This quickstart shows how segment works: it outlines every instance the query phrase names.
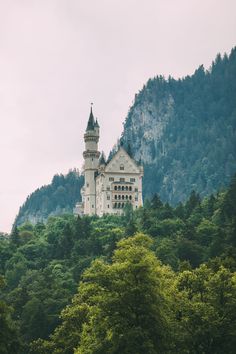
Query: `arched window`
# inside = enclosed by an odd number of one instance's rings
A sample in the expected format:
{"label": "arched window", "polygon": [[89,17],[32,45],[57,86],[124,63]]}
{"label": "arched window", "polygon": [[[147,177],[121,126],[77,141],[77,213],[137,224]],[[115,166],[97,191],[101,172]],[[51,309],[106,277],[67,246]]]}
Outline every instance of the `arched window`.
{"label": "arched window", "polygon": [[120,170],[124,170],[124,165],[122,163],[120,166]]}
{"label": "arched window", "polygon": [[115,185],[114,190],[117,190],[117,186],[116,187]]}
{"label": "arched window", "polygon": [[132,187],[130,185],[129,190],[130,191],[132,191]]}
{"label": "arched window", "polygon": [[117,203],[114,203],[114,208],[117,208]]}
{"label": "arched window", "polygon": [[122,208],[124,208],[124,203],[122,203]]}
{"label": "arched window", "polygon": [[126,191],[128,191],[128,186],[126,186]]}
{"label": "arched window", "polygon": [[121,195],[118,195],[118,199],[121,199]]}
{"label": "arched window", "polygon": [[117,199],[117,195],[115,195],[115,199]]}
{"label": "arched window", "polygon": [[118,186],[118,190],[122,189],[120,188],[122,187]]}
{"label": "arched window", "polygon": [[132,200],[132,196],[130,194],[129,199],[130,200]]}
{"label": "arched window", "polygon": [[122,200],[124,200],[125,196],[123,194],[122,196]]}
{"label": "arched window", "polygon": [[126,199],[128,199],[128,195],[126,195]]}
{"label": "arched window", "polygon": [[118,203],[118,208],[122,207],[121,206],[121,203]]}
{"label": "arched window", "polygon": [[125,187],[123,185],[122,187],[122,191],[124,191]]}

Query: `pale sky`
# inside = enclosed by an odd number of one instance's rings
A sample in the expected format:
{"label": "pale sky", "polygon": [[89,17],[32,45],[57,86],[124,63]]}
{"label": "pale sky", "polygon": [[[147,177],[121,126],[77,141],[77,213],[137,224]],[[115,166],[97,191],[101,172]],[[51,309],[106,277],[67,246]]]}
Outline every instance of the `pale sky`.
{"label": "pale sky", "polygon": [[108,153],[122,132],[122,124],[133,101],[134,96],[148,79],[160,74],[177,78],[190,74],[201,64],[208,68],[218,52],[229,52],[236,43],[236,0],[230,0],[0,0],[0,167],[0,231],[9,231],[20,206],[29,194],[43,185],[48,184],[55,173],[65,173],[71,168],[82,166],[83,136],[89,114],[90,102],[94,102],[94,114],[98,119],[101,128],[100,149]]}

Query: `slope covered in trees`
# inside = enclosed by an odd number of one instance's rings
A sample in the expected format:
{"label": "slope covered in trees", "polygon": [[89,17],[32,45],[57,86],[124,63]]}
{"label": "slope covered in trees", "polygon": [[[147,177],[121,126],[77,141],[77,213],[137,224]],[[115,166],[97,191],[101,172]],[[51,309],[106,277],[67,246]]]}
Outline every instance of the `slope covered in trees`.
{"label": "slope covered in trees", "polygon": [[177,80],[170,77],[166,80],[162,75],[150,80],[137,95],[125,121],[123,134],[121,138],[126,146],[130,141],[132,148],[132,152],[137,161],[141,160],[144,165],[144,197],[158,193],[164,201],[167,201],[173,205],[186,200],[191,190],[195,190],[202,196],[214,193],[222,186],[226,186],[236,170],[236,48],[234,48],[229,55],[217,56],[210,69],[206,71],[202,65],[197,69],[193,75]]}
{"label": "slope covered in trees", "polygon": [[46,224],[38,223],[35,226],[29,223],[14,228],[9,238],[0,238],[0,277],[2,286],[0,290],[1,338],[8,338],[0,348],[0,353],[12,353],[11,349],[20,354],[37,353],[77,354],[114,353],[151,353],[192,353],[233,354],[235,349],[236,303],[236,176],[226,191],[202,200],[197,193],[192,192],[186,203],[173,208],[168,204],[163,204],[158,196],[146,202],[145,206],[134,212],[128,206],[123,217],[112,216],[76,218],[72,215],[50,217]]}
{"label": "slope covered in trees", "polygon": [[[135,97],[134,103],[129,112],[124,124],[124,129],[121,140],[137,161],[141,161],[144,165],[144,174],[143,189],[144,199],[150,198],[157,192],[163,201],[168,202],[172,205],[185,201],[192,190],[196,190],[201,197],[214,193],[222,187],[226,186],[236,170],[236,48],[234,48],[229,56],[225,55],[222,58],[219,54],[208,71],[201,65],[193,75],[177,80],[170,77],[167,81],[161,76],[149,80],[143,88]],[[59,175],[54,176],[52,183],[37,190],[29,196],[20,210],[15,223],[20,224],[28,220],[32,222],[45,221],[49,215],[57,215],[72,211],[75,203],[81,199],[80,189],[83,184],[83,176],[79,177],[76,172],[70,172],[67,176]]]}
{"label": "slope covered in trees", "polygon": [[54,215],[59,215],[65,213],[71,213],[75,206],[76,202],[81,201],[81,196],[80,191],[83,184],[83,176],[80,176],[77,170],[71,170],[67,175],[58,174],[53,177],[51,184],[42,187],[33,192],[27,199],[23,205],[22,205],[16,218],[15,223],[17,225],[23,224],[25,222],[29,221],[33,223],[42,222],[46,221],[49,216]]}

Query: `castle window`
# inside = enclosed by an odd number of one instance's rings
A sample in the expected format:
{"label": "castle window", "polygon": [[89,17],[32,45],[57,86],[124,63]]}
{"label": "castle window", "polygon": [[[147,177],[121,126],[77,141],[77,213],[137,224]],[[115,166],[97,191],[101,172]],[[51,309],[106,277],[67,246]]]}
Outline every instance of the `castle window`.
{"label": "castle window", "polygon": [[114,178],[113,177],[109,177],[109,181],[114,181]]}
{"label": "castle window", "polygon": [[135,182],[135,178],[130,178],[130,182]]}
{"label": "castle window", "polygon": [[132,191],[132,187],[130,185],[129,190],[130,191]]}
{"label": "castle window", "polygon": [[120,182],[125,182],[125,178],[120,178]]}
{"label": "castle window", "polygon": [[122,163],[120,166],[120,170],[124,170],[124,165]]}

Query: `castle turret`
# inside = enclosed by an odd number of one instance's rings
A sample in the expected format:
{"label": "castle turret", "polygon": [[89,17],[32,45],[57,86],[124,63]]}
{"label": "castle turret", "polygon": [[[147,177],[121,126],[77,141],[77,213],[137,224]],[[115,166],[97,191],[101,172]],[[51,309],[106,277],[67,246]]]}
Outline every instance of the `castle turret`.
{"label": "castle turret", "polygon": [[91,105],[91,110],[85,134],[84,135],[85,147],[85,151],[83,152],[83,156],[85,161],[84,168],[84,173],[85,181],[83,194],[84,204],[84,213],[88,215],[92,215],[96,214],[96,186],[95,179],[98,169],[99,160],[100,152],[98,151],[99,131],[99,126],[97,120],[95,122],[93,114],[92,107]]}

